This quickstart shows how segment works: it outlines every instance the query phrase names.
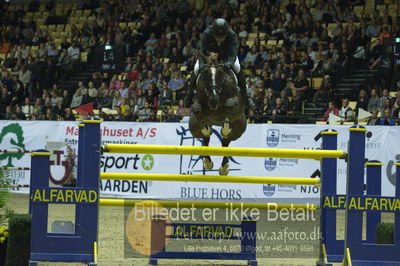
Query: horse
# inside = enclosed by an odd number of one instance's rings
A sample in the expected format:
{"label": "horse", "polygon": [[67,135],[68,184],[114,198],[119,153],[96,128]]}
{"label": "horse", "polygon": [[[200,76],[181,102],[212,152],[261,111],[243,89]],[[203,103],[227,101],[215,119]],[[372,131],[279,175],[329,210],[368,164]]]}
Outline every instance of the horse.
{"label": "horse", "polygon": [[[236,76],[232,69],[228,68],[223,64],[220,64],[215,57],[207,57],[200,53],[205,63],[198,75],[196,81],[196,100],[202,108],[196,112],[192,112],[189,121],[189,130],[194,137],[203,140],[203,146],[209,146],[210,138],[213,126],[221,126],[222,146],[227,148],[231,141],[235,141],[242,136],[246,129],[247,125],[245,113],[245,97],[240,93]],[[224,156],[219,171],[219,175],[228,175],[229,171],[229,157]],[[203,166],[206,171],[212,170],[214,165],[210,156],[203,156]]]}

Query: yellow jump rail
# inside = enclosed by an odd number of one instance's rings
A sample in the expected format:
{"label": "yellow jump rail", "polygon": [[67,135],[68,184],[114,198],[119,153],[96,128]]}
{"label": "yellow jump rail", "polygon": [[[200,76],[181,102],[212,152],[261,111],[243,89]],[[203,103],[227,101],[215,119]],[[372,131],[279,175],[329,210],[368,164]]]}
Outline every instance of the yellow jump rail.
{"label": "yellow jump rail", "polygon": [[294,158],[305,159],[339,158],[345,158],[347,154],[345,151],[339,150],[312,150],[290,149],[279,149],[257,148],[220,147],[187,146],[150,145],[120,144],[107,144],[102,146],[102,152],[107,153],[152,154],[164,154],[187,155],[220,156],[258,157]]}
{"label": "yellow jump rail", "polygon": [[189,175],[167,174],[153,174],[131,173],[106,173],[102,172],[104,173],[100,173],[100,178],[107,180],[131,180],[154,181],[172,181],[195,182],[204,182],[227,183],[240,183],[263,184],[278,184],[301,185],[318,185],[321,181],[317,178],[309,178],[287,177],[264,177],[242,176],[230,176],[208,175]]}

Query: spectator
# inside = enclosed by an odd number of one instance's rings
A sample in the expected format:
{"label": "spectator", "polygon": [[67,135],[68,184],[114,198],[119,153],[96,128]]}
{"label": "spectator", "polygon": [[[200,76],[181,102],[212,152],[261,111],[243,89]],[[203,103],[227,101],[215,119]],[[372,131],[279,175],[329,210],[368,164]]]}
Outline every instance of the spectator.
{"label": "spectator", "polygon": [[282,75],[280,71],[276,70],[273,76],[271,73],[271,87],[273,91],[275,91],[279,92],[284,89],[284,88],[286,84],[285,80],[282,77]]}
{"label": "spectator", "polygon": [[319,88],[314,95],[314,99],[313,101],[315,105],[319,102],[325,103],[332,99],[332,98],[334,94],[334,89],[329,75],[325,75]]}
{"label": "spectator", "polygon": [[15,109],[15,113],[14,113],[15,115],[18,120],[26,120],[26,115],[22,111],[20,106],[16,106]]}
{"label": "spectator", "polygon": [[287,110],[285,106],[282,103],[282,101],[280,97],[276,98],[275,103],[272,108],[271,113],[271,114],[273,117],[286,115],[287,114]]}
{"label": "spectator", "polygon": [[115,109],[121,105],[122,99],[120,92],[117,90],[115,90],[114,93],[114,95],[112,103],[112,109]]}
{"label": "spectator", "polygon": [[112,108],[113,100],[111,96],[110,95],[110,91],[107,89],[106,88],[103,92],[103,96],[99,98],[98,107],[99,109],[104,108]]}
{"label": "spectator", "polygon": [[395,121],[391,116],[391,110],[389,109],[385,109],[383,113],[383,117],[379,119],[379,125],[384,125],[393,126],[395,125]]}
{"label": "spectator", "polygon": [[305,71],[301,69],[298,71],[298,75],[294,81],[289,83],[289,88],[293,89],[291,90],[296,90],[301,94],[305,96],[306,98],[310,98],[312,93],[310,90],[309,83],[305,76],[304,72]]}
{"label": "spectator", "polygon": [[371,113],[371,118],[370,116],[367,122],[367,125],[377,125],[379,124],[378,111],[376,110],[372,110]]}
{"label": "spectator", "polygon": [[323,117],[322,121],[328,121],[329,116],[331,113],[337,116],[339,116],[339,110],[335,105],[334,101],[330,101],[328,105],[328,108],[325,113]]}
{"label": "spectator", "polygon": [[371,88],[371,96],[368,102],[367,112],[378,111],[380,108],[380,99],[378,95],[377,90],[373,88],[372,90]]}
{"label": "spectator", "polygon": [[79,60],[80,56],[80,50],[77,46],[77,43],[75,42],[73,42],[71,46],[67,49],[68,53],[68,55],[70,58],[72,62],[74,62],[78,60]]}
{"label": "spectator", "polygon": [[164,80],[162,85],[160,94],[159,98],[160,102],[159,100],[161,106],[166,105],[172,105],[172,93],[170,89],[169,91],[168,84],[165,80]]}
{"label": "spectator", "polygon": [[149,88],[146,93],[145,98],[151,108],[156,109],[158,105],[158,98],[154,93],[152,88]]}
{"label": "spectator", "polygon": [[176,100],[179,101],[179,100],[184,98],[184,92],[183,90],[184,86],[184,82],[181,76],[181,74],[182,73],[178,72],[177,73],[176,72],[168,83],[168,87],[171,91],[176,93]]}
{"label": "spectator", "polygon": [[154,32],[150,34],[150,38],[145,42],[145,49],[148,51],[153,51],[156,47],[158,43],[158,41],[156,37],[156,35]]}
{"label": "spectator", "polygon": [[349,100],[346,98],[342,100],[342,106],[339,112],[339,117],[341,117],[342,118],[341,123],[346,122],[352,121],[354,118],[354,114],[352,109],[349,105]]}
{"label": "spectator", "polygon": [[81,90],[79,89],[77,89],[74,94],[72,98],[71,104],[70,107],[72,109],[79,107],[82,103],[83,95],[82,97]]}
{"label": "spectator", "polygon": [[33,109],[34,111],[33,107],[30,102],[30,98],[28,96],[24,101],[24,105],[22,107],[22,111],[28,119],[33,113]]}
{"label": "spectator", "polygon": [[145,101],[144,104],[144,106],[138,111],[139,121],[144,121],[150,118],[151,112],[152,111],[148,103],[148,102]]}
{"label": "spectator", "polygon": [[356,113],[358,116],[358,112],[359,108],[363,109],[365,111],[369,110],[368,109],[369,100],[367,94],[366,90],[365,89],[361,89],[359,93],[359,95],[356,107]]}
{"label": "spectator", "polygon": [[64,119],[66,121],[75,121],[75,117],[72,113],[71,109],[70,108],[66,108],[65,110],[65,114]]}
{"label": "spectator", "polygon": [[249,53],[247,53],[246,57],[243,62],[244,66],[248,68],[251,66],[254,66],[258,55],[259,55],[257,47],[254,44]]}
{"label": "spectator", "polygon": [[97,92],[97,88],[96,90],[95,85],[93,81],[89,81],[88,84],[88,95],[91,97],[95,96],[93,95]]}
{"label": "spectator", "polygon": [[154,77],[154,75],[153,71],[148,71],[148,77],[145,79],[141,88],[145,91],[148,89],[151,83],[156,83],[157,81],[156,77]]}
{"label": "spectator", "polygon": [[179,100],[179,104],[178,105],[179,107],[176,112],[176,115],[182,116],[186,116],[190,115],[191,112],[190,109],[189,109],[184,106],[184,102],[181,98],[181,100]]}

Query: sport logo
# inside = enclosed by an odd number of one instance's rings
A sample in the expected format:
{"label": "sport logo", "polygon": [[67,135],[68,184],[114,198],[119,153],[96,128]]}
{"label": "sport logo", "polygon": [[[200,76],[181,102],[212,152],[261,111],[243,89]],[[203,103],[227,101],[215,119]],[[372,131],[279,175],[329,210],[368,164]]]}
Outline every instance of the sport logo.
{"label": "sport logo", "polygon": [[267,135],[266,142],[269,147],[276,147],[279,143],[280,135],[280,131],[277,129],[270,129],[267,131]]}
{"label": "sport logo", "polygon": [[[23,133],[22,127],[16,123],[8,125],[3,128],[0,134],[0,142],[1,146],[5,149],[16,150],[23,150],[25,149]],[[24,153],[4,153],[0,155],[0,161],[7,160],[7,167],[14,167],[13,160],[15,159],[20,160],[24,155]]]}
{"label": "sport logo", "polygon": [[265,169],[268,171],[272,171],[276,168],[277,164],[277,158],[265,158],[264,165]]}
{"label": "sport logo", "polygon": [[275,185],[268,184],[264,184],[263,187],[263,192],[266,197],[270,197],[275,193],[276,189]]}

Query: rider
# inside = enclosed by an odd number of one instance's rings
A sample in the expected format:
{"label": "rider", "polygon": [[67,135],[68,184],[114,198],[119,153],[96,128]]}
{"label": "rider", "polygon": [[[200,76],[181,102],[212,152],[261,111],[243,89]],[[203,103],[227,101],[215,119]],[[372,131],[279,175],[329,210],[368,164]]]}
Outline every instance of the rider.
{"label": "rider", "polygon": [[[230,27],[226,20],[222,18],[217,18],[203,33],[200,45],[200,50],[204,55],[208,55],[210,53],[214,53],[218,54],[220,60],[228,67],[233,70],[237,77],[239,87],[241,94],[245,97],[246,109],[251,105],[247,95],[247,88],[245,80],[245,76],[241,69],[237,54],[239,46],[237,35]],[[193,72],[189,80],[185,102],[186,107],[191,107],[194,112],[197,112],[201,110],[200,104],[195,100],[192,106],[196,80],[199,70],[203,67],[204,63],[203,59],[200,57],[195,64]]]}

